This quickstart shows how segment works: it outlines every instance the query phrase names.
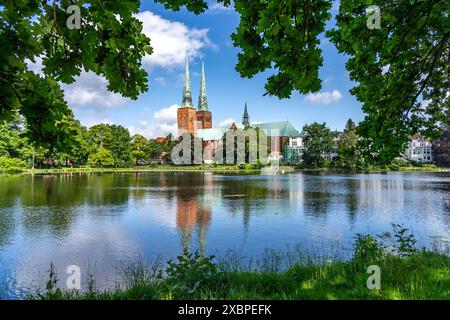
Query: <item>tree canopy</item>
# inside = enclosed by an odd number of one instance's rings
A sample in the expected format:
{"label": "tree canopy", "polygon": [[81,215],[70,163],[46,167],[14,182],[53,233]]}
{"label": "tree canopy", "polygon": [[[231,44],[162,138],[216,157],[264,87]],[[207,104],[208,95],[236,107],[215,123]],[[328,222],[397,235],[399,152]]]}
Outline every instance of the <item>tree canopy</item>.
{"label": "tree canopy", "polygon": [[[134,99],[148,89],[148,76],[141,63],[144,56],[152,53],[150,40],[143,32],[142,23],[134,17],[142,3],[138,0],[109,1],[105,0],[48,1],[44,0],[3,0],[0,4],[0,119],[12,119],[17,112],[25,118],[28,137],[41,144],[62,143],[64,136],[64,118],[72,118],[59,83],[71,84],[83,69],[106,77],[109,90]],[[325,33],[339,51],[349,57],[346,67],[351,77],[358,85],[350,91],[361,102],[366,118],[358,128],[366,156],[379,163],[387,163],[401,152],[409,135],[420,132],[429,137],[436,137],[450,120],[450,2],[446,0],[341,0],[335,28]],[[240,16],[240,24],[231,36],[235,46],[240,49],[236,69],[242,77],[250,78],[262,72],[271,73],[265,86],[266,94],[288,99],[294,91],[305,94],[321,90],[319,70],[323,62],[320,40],[331,17],[332,0],[262,0],[258,1],[234,0],[234,8]],[[201,14],[209,8],[206,0],[154,0],[171,10],[177,11],[184,7],[195,14]],[[81,29],[66,28],[67,9],[71,5],[77,5],[81,11]],[[379,6],[381,13],[381,29],[370,29],[367,26],[369,4]],[[38,75],[29,70],[27,61],[34,61],[38,57],[43,57],[44,75]],[[225,6],[233,5],[230,0],[217,0]]]}
{"label": "tree canopy", "polygon": [[[339,51],[350,56],[346,66],[351,78],[359,84],[350,91],[362,104],[366,117],[359,127],[367,155],[380,163],[387,163],[399,154],[404,149],[408,136],[420,132],[429,137],[438,137],[446,124],[450,119],[450,2],[437,0],[400,1],[382,0],[366,1],[341,0],[340,10],[338,15],[336,28],[327,33]],[[379,6],[381,13],[381,29],[370,29],[366,27],[367,4],[369,3]]]}
{"label": "tree canopy", "polygon": [[304,145],[306,149],[304,156],[304,160],[307,165],[312,165],[316,166],[321,165],[324,160],[324,154],[334,151],[335,147],[333,132],[327,127],[325,123],[319,123],[315,122],[304,126],[302,132]]}

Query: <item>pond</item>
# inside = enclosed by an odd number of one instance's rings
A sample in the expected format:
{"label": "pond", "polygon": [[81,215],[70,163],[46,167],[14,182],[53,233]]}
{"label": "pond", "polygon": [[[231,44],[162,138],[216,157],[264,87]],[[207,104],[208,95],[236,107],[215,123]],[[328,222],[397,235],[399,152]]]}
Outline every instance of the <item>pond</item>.
{"label": "pond", "polygon": [[356,233],[382,234],[393,230],[391,224],[402,224],[414,233],[420,246],[432,247],[437,243],[450,242],[450,174],[413,173],[362,174],[310,173],[295,172],[282,175],[203,173],[172,172],[168,173],[142,172],[133,173],[0,176],[0,290],[5,298],[18,298],[47,279],[50,263],[54,264],[62,278],[68,265],[78,265],[84,273],[93,273],[103,287],[113,287],[118,278],[118,268],[134,261],[150,261],[160,256],[165,261],[178,255],[186,248],[220,256],[231,250],[247,257],[258,257],[268,249],[279,250],[295,247],[313,255],[347,258],[352,254],[352,244]]}

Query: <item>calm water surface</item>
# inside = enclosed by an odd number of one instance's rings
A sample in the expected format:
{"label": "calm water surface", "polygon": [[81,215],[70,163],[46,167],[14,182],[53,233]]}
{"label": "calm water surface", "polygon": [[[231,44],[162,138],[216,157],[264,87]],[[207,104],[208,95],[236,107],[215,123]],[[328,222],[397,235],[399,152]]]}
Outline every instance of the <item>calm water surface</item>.
{"label": "calm water surface", "polygon": [[281,175],[236,175],[213,173],[129,173],[125,174],[85,174],[0,177],[0,295],[11,298],[19,297],[46,279],[50,263],[54,262],[62,279],[67,265],[79,265],[84,273],[88,270],[101,280],[101,287],[113,286],[117,278],[117,270],[122,265],[138,260],[150,261],[160,255],[166,260],[177,255],[185,248],[221,255],[232,249],[246,256],[259,256],[267,249],[283,250],[291,246],[300,245],[305,251],[320,255],[332,255],[345,258],[350,255],[353,238],[358,232],[378,234],[392,230],[391,223],[400,223],[413,230],[419,241],[419,245],[432,246],[436,239],[443,243],[450,241],[450,174],[406,173],[374,174],[319,174],[297,173]]}

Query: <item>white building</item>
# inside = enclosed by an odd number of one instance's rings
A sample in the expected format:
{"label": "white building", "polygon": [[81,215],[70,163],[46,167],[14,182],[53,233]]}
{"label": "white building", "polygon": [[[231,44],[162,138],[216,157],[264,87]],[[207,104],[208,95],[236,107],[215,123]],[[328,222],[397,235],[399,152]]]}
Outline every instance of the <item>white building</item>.
{"label": "white building", "polygon": [[414,161],[422,163],[433,162],[432,149],[432,143],[426,140],[419,135],[416,135],[411,137],[410,141],[406,150],[404,154],[405,158],[410,161]]}

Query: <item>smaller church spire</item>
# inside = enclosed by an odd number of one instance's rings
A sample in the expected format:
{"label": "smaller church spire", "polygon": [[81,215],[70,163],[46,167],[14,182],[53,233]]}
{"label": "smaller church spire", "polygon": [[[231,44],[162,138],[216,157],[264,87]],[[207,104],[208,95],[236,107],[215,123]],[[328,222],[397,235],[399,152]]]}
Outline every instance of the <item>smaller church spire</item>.
{"label": "smaller church spire", "polygon": [[200,91],[198,107],[198,111],[208,111],[208,105],[206,89],[206,81],[204,64],[202,61],[202,71],[201,80]]}
{"label": "smaller church spire", "polygon": [[183,96],[181,107],[185,108],[188,107],[193,107],[192,102],[192,97],[190,80],[189,65],[189,58],[187,52],[186,54],[185,73]]}
{"label": "smaller church spire", "polygon": [[250,126],[250,121],[247,108],[247,103],[245,102],[244,115],[243,113],[242,125],[243,123],[244,127],[246,127]]}

